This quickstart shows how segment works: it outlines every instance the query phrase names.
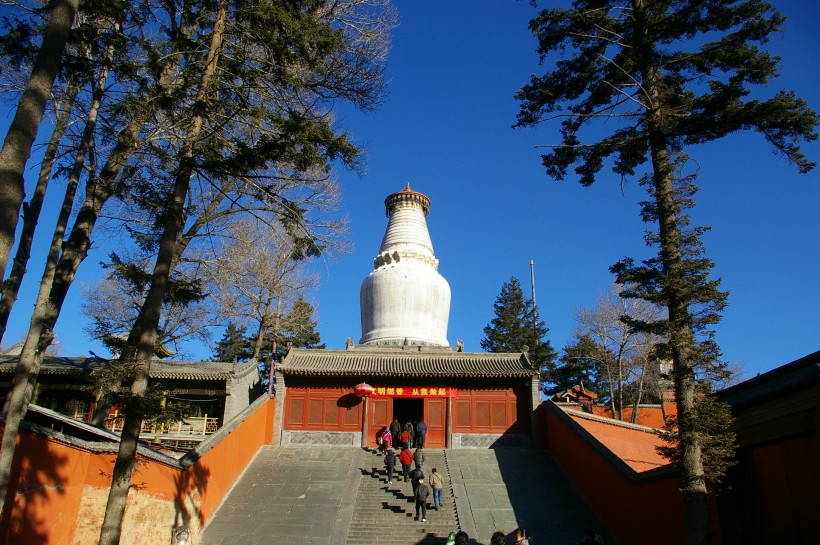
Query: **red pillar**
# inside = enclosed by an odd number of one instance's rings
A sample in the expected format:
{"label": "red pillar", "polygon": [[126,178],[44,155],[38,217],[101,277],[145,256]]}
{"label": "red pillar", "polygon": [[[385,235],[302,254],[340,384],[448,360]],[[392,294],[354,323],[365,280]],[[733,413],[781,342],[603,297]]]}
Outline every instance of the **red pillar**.
{"label": "red pillar", "polygon": [[368,438],[369,410],[369,397],[362,397],[364,404],[362,414],[362,428],[361,447],[366,449]]}

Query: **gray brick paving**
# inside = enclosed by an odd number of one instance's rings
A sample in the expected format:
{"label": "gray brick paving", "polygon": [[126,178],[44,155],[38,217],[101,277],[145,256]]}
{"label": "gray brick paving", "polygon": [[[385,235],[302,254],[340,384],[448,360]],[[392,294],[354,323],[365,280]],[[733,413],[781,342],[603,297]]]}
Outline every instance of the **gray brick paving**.
{"label": "gray brick paving", "polygon": [[[353,513],[353,505],[368,455],[359,448],[331,446],[263,447],[205,529],[200,540],[201,545],[343,545],[347,540]],[[570,545],[575,543],[586,530],[593,528],[606,535],[601,524],[548,453],[529,449],[461,449],[446,451],[459,523],[472,539],[472,543],[488,543],[493,532],[499,530],[509,534],[517,527],[527,528],[533,535],[532,544]]]}
{"label": "gray brick paving", "polygon": [[[527,449],[507,449],[487,450],[458,449],[448,451],[448,459],[455,492],[459,518],[462,527],[477,543],[488,543],[495,530],[509,534],[519,526],[533,533],[531,544],[574,545],[588,529],[594,529],[606,536],[603,526],[556,463],[547,452]],[[615,543],[609,538],[606,543]]]}

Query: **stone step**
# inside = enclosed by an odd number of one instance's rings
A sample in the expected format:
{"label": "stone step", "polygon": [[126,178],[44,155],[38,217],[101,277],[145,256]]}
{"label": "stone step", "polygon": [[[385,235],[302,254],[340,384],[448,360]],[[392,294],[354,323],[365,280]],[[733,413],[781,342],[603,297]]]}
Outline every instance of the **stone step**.
{"label": "stone step", "polygon": [[365,455],[354,510],[347,537],[347,545],[385,545],[413,543],[424,544],[443,544],[451,531],[458,528],[457,517],[445,452],[441,450],[426,451],[426,460],[423,469],[428,476],[434,466],[446,481],[442,508],[439,512],[432,508],[433,501],[432,494],[428,501],[427,521],[415,520],[415,504],[412,498],[411,484],[395,476],[392,484],[388,484],[382,456],[371,452]]}

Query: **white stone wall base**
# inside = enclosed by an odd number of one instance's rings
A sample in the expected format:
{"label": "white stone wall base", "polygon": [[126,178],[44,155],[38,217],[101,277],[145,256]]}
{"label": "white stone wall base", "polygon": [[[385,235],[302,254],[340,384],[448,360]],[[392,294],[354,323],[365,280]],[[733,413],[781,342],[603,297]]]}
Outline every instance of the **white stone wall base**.
{"label": "white stone wall base", "polygon": [[361,446],[361,432],[329,432],[313,431],[291,430],[284,430],[282,433],[282,445],[327,445],[350,446]]}
{"label": "white stone wall base", "polygon": [[494,448],[530,448],[532,444],[530,435],[526,434],[464,434],[454,433],[452,436],[452,448],[456,449],[459,448],[465,449],[470,448],[481,449]]}
{"label": "white stone wall base", "polygon": [[[530,448],[532,443],[529,434],[452,434],[452,448],[457,449],[519,448]],[[282,434],[282,445],[316,445],[361,446],[361,432],[331,432],[292,430],[284,430]]]}

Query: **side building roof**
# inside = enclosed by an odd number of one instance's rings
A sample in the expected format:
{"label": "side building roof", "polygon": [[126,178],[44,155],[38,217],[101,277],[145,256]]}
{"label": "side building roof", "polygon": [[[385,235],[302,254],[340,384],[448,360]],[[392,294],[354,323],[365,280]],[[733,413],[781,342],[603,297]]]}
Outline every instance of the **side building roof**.
{"label": "side building roof", "polygon": [[530,362],[526,353],[480,353],[462,352],[447,348],[417,346],[399,347],[382,346],[364,347],[358,345],[347,350],[304,349],[292,348],[276,370],[287,376],[357,376],[404,377],[433,378],[437,377],[478,378],[494,378],[531,377],[539,373]]}
{"label": "side building roof", "polygon": [[[256,372],[257,368],[256,360],[243,363],[217,362],[181,362],[158,360],[152,360],[149,376],[155,379],[219,380],[225,380],[244,376],[251,372]],[[109,360],[92,357],[68,357],[46,356],[43,361],[40,370],[40,375],[81,375],[103,367]],[[19,357],[15,355],[0,355],[0,376],[14,373]]]}
{"label": "side building roof", "polygon": [[731,405],[736,410],[748,407],[754,407],[765,401],[793,395],[799,391],[820,386],[820,350],[779,367],[717,392],[718,397],[723,401]]}

